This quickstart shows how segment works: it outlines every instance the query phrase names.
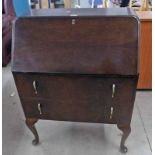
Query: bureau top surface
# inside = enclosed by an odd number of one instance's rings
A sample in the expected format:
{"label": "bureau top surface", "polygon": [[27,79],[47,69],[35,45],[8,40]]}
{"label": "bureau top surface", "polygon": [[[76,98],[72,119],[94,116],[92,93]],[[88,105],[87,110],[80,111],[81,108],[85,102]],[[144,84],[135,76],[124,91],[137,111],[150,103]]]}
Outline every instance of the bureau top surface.
{"label": "bureau top surface", "polygon": [[134,75],[138,73],[138,58],[139,36],[139,21],[130,9],[57,9],[53,10],[42,10],[32,11],[30,16],[18,17],[13,26],[12,67],[12,72],[27,72],[50,73],[69,73],[92,74],[109,74],[130,75]]}
{"label": "bureau top surface", "polygon": [[97,8],[91,9],[93,8],[72,8],[70,9],[34,9],[30,12],[26,14],[25,13],[25,18],[27,15],[27,17],[31,16],[32,17],[40,16],[41,17],[46,16],[50,17],[50,16],[54,17],[52,16],[130,16],[135,15],[135,13],[132,9],[126,8],[108,8],[110,9]]}

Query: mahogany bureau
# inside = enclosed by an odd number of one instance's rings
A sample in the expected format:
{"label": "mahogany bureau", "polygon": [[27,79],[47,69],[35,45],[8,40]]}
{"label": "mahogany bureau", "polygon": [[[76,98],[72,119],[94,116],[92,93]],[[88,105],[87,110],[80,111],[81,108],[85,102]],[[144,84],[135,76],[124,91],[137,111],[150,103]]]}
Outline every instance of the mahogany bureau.
{"label": "mahogany bureau", "polygon": [[39,119],[81,122],[92,122],[113,124],[117,124],[118,128],[123,131],[120,147],[121,152],[127,152],[127,148],[124,144],[131,130],[130,124],[131,120],[135,97],[138,77],[138,58],[139,36],[139,21],[132,10],[127,8],[123,9],[67,9],[45,10],[40,10],[32,11],[30,16],[18,17],[14,23],[13,32],[12,63],[12,71],[26,119],[26,124],[35,136],[32,144],[38,144],[39,140],[38,134],[34,125]]}

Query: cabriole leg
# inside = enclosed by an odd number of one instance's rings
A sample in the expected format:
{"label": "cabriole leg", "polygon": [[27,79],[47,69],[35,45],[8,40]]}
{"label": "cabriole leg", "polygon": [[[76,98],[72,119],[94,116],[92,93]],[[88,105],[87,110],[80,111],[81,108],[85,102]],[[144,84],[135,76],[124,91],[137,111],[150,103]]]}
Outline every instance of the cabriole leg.
{"label": "cabriole leg", "polygon": [[120,146],[120,150],[122,153],[126,153],[128,150],[129,149],[125,146],[125,142],[129,135],[131,131],[131,129],[130,125],[121,125],[117,124],[117,126],[123,133],[121,140]]}
{"label": "cabriole leg", "polygon": [[26,122],[25,120],[27,127],[28,125],[28,127],[32,132],[35,138],[32,142],[33,145],[37,145],[39,142],[39,137],[36,129],[34,124],[38,121],[38,119],[32,118],[26,118]]}

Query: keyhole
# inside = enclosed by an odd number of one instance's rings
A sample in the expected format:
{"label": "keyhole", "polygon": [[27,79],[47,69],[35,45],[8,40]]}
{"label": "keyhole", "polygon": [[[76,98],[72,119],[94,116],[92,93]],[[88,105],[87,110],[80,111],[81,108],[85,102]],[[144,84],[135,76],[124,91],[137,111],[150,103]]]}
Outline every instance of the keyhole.
{"label": "keyhole", "polygon": [[72,19],[72,24],[73,26],[76,22],[76,20],[74,19]]}

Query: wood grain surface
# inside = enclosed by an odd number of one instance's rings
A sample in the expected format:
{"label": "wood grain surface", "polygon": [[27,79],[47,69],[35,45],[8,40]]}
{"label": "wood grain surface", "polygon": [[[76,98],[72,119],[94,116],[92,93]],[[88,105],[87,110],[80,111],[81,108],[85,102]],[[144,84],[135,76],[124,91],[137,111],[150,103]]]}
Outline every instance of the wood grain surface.
{"label": "wood grain surface", "polygon": [[138,89],[152,89],[152,18],[150,12],[146,13],[147,12],[143,13],[142,12],[137,15],[140,17],[141,23],[141,29],[140,46],[140,65],[139,70],[140,74],[138,84]]}

